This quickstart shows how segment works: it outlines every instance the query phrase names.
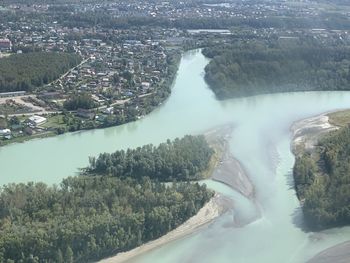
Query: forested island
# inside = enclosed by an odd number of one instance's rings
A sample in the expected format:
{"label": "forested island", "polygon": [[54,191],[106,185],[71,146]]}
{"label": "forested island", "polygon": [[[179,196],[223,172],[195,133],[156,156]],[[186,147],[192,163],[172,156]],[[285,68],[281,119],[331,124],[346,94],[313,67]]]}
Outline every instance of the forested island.
{"label": "forested island", "polygon": [[[202,136],[187,136],[182,139],[167,142],[157,147],[149,145],[135,150],[119,151],[111,155],[103,154],[87,168],[90,173],[64,179],[59,186],[48,186],[42,183],[12,184],[2,187],[0,193],[0,262],[89,262],[134,248],[148,241],[158,238],[178,226],[197,213],[214,194],[204,186],[194,182],[179,182],[177,181],[200,179],[199,173],[207,168],[211,153],[210,147]],[[154,165],[153,169],[146,169],[147,165]],[[172,180],[172,184],[162,183]]]}
{"label": "forested island", "polygon": [[202,179],[202,173],[207,169],[210,159],[214,152],[207,143],[204,136],[191,136],[187,135],[181,139],[176,139],[173,141],[168,140],[166,143],[162,143],[156,147],[150,144],[136,149],[120,150],[111,154],[107,153],[101,154],[98,158],[90,157],[90,165],[86,170],[85,174],[92,175],[99,174],[121,178],[129,177],[137,179],[146,176],[165,182],[174,181],[190,181]]}
{"label": "forested island", "polygon": [[67,71],[80,63],[81,57],[75,53],[53,52],[30,52],[32,53],[15,54],[0,59],[0,92],[25,91],[30,91],[37,87],[47,84],[58,78]]}
{"label": "forested island", "polygon": [[298,91],[325,90],[350,90],[350,47],[346,46],[325,46],[311,42],[303,42],[287,45],[283,45],[276,41],[271,41],[269,44],[262,41],[254,42],[250,43],[239,43],[235,44],[214,46],[203,49],[203,54],[212,59],[205,69],[205,79],[218,98],[221,99],[270,93]]}
{"label": "forested island", "polygon": [[[298,197],[303,203],[302,207],[306,222],[309,228],[315,230],[346,225],[350,224],[350,142],[350,128],[346,125],[338,130],[329,132],[320,137],[315,148],[311,151],[304,151],[301,155],[296,158],[293,175],[294,174],[295,185]],[[349,114],[346,122],[350,123]]]}

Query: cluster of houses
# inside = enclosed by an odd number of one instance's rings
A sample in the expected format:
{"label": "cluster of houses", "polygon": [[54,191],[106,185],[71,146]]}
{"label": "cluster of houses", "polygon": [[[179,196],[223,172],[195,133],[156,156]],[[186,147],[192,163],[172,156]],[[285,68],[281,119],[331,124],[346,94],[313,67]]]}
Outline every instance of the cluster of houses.
{"label": "cluster of houses", "polygon": [[149,41],[144,42],[127,40],[120,44],[107,45],[100,41],[93,39],[84,39],[84,45],[79,45],[79,49],[81,53],[88,54],[88,58],[79,66],[72,70],[68,74],[61,78],[56,82],[51,85],[57,90],[66,91],[67,88],[74,92],[91,92],[96,102],[101,103],[108,99],[119,99],[132,96],[136,94],[141,95],[152,91],[157,84],[165,77],[167,72],[166,51],[159,42]]}
{"label": "cluster of houses", "polygon": [[43,124],[48,120],[44,117],[36,115],[35,115],[28,118],[22,123],[10,125],[10,127],[8,128],[1,128],[0,131],[0,139],[3,139],[7,140],[12,139],[13,135],[13,133],[20,134],[20,136],[24,132],[29,135],[31,135],[36,131],[41,131],[45,129],[39,126]]}
{"label": "cluster of houses", "polygon": [[[171,19],[184,18],[203,17],[220,18],[239,17],[248,19],[251,18],[258,19],[273,15],[280,16],[288,15],[313,17],[318,15],[318,11],[312,0],[306,0],[300,1],[307,4],[296,4],[292,1],[277,1],[273,0],[257,1],[229,1],[216,3],[212,1],[164,1],[122,0],[117,2],[109,1],[105,2],[71,3],[70,10],[75,13],[96,12],[102,12],[107,15],[117,17],[126,17],[130,16],[143,17],[165,17]],[[54,4],[31,5],[27,4],[12,4],[7,7],[11,10],[18,10],[28,12],[48,12]],[[306,3],[312,3],[309,5]]]}
{"label": "cluster of houses", "polygon": [[6,51],[11,51],[12,47],[12,43],[9,39],[5,38],[1,38],[3,39],[0,39],[0,50],[1,52]]}
{"label": "cluster of houses", "polygon": [[[0,37],[6,37],[11,43],[12,52],[20,52],[28,47],[46,51],[70,51],[81,55],[83,59],[82,63],[54,82],[40,90],[36,95],[41,99],[47,102],[56,110],[61,108],[64,100],[77,93],[84,92],[91,94],[96,103],[101,106],[107,106],[121,100],[132,99],[147,94],[152,94],[156,88],[161,85],[168,72],[168,45],[174,46],[173,38],[181,35],[181,30],[157,28],[148,32],[133,29],[111,30],[100,28],[67,28],[55,22],[32,21],[24,20],[15,24],[11,23],[0,33]],[[181,46],[181,41],[176,45]]]}
{"label": "cluster of houses", "polygon": [[6,128],[7,129],[0,129],[0,138],[9,139],[13,138],[12,137],[11,132],[11,130]]}

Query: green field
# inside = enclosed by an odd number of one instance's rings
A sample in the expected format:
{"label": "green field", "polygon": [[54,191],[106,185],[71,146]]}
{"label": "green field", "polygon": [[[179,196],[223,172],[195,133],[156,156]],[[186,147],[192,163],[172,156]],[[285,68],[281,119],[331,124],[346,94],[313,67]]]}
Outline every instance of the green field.
{"label": "green field", "polygon": [[52,116],[47,118],[47,121],[42,125],[41,126],[45,128],[55,128],[66,127],[66,125],[63,120],[64,115],[54,115]]}

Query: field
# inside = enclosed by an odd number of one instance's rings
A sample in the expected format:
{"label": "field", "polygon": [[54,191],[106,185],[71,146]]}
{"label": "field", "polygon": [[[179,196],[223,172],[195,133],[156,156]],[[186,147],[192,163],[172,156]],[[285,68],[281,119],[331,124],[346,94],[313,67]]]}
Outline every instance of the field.
{"label": "field", "polygon": [[40,125],[44,128],[55,128],[66,127],[66,125],[63,120],[64,115],[54,115],[52,116],[47,118],[47,121],[42,125]]}

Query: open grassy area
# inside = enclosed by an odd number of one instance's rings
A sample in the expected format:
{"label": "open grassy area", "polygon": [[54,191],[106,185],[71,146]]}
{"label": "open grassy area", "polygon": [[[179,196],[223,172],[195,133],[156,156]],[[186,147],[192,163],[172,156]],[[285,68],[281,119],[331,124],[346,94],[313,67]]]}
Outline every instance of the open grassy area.
{"label": "open grassy area", "polygon": [[66,127],[66,125],[63,120],[63,115],[54,115],[50,117],[47,117],[47,121],[43,124],[41,126],[45,128],[53,128]]}
{"label": "open grassy area", "polygon": [[329,122],[333,125],[339,126],[340,127],[344,127],[349,125],[350,123],[350,108],[349,110],[345,110],[332,113],[328,114],[329,120]]}

